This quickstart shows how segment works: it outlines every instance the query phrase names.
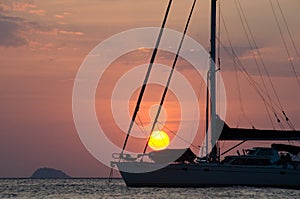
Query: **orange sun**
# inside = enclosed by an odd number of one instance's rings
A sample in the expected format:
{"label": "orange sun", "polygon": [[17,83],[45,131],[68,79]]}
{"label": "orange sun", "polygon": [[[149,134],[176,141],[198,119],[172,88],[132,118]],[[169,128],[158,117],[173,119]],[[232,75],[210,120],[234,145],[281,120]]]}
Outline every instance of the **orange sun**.
{"label": "orange sun", "polygon": [[163,131],[159,130],[158,131],[154,131],[151,135],[149,140],[148,145],[151,149],[156,150],[162,150],[166,148],[169,144],[169,138],[168,134]]}

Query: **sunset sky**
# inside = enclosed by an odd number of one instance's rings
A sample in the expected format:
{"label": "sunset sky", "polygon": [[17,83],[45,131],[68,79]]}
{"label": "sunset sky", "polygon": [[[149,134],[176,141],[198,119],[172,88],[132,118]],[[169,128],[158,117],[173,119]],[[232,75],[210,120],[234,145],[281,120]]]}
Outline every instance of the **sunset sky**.
{"label": "sunset sky", "polygon": [[[0,0],[0,152],[0,177],[29,177],[38,167],[51,167],[63,170],[70,175],[76,177],[107,177],[109,170],[92,157],[81,142],[75,127],[72,114],[72,90],[77,71],[86,56],[96,45],[113,35],[132,28],[149,27],[160,27],[168,0],[156,0],[50,0]],[[289,61],[292,60],[296,73],[300,76],[300,60],[294,51],[275,0],[273,1],[290,53],[290,58],[286,53],[268,0],[240,0],[258,47],[264,60],[282,106],[296,128],[300,130],[300,89]],[[261,85],[259,74],[254,64],[251,50],[248,44],[233,0],[221,0],[221,8],[228,32],[236,53],[254,79]],[[228,111],[226,121],[230,126],[236,126],[239,120],[240,108],[232,58],[222,50],[221,55],[221,70],[227,94],[227,107]],[[261,100],[240,72],[238,73],[244,112],[256,128],[272,128]],[[209,50],[209,0],[198,0],[190,25],[188,35],[200,43],[205,49]],[[280,4],[296,46],[300,52],[300,32],[299,14],[300,0],[279,0]],[[193,0],[174,0],[166,27],[182,32]],[[99,120],[105,120],[111,116],[106,115],[107,101],[112,85],[100,83],[97,90],[96,108]],[[116,67],[132,67],[149,61],[151,55],[150,51],[142,51],[124,56],[112,64]],[[225,31],[224,24],[221,24],[221,41],[228,50],[229,44]],[[161,54],[158,58],[162,63],[168,64],[172,63],[173,56]],[[179,110],[173,110],[170,115],[175,129],[178,121]],[[116,73],[109,73],[108,81],[114,82],[120,75]],[[195,80],[190,70],[182,70],[186,77]],[[246,120],[242,119],[240,126],[247,127],[252,127]],[[150,101],[159,99],[161,94],[148,96]],[[106,129],[115,128],[108,120]],[[178,64],[180,70],[180,65],[189,65],[181,59]],[[147,120],[148,115],[141,113],[143,119]],[[135,101],[137,93],[131,99]],[[170,94],[170,101],[175,97]],[[176,105],[169,105],[171,110]],[[269,83],[266,87],[271,90]],[[276,122],[272,114],[272,119]]]}

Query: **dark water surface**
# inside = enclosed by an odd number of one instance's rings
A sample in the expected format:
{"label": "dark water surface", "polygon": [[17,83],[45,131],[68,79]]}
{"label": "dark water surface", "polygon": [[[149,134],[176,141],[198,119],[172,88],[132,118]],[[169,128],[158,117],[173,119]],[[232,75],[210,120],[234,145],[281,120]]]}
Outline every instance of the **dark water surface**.
{"label": "dark water surface", "polygon": [[300,190],[266,188],[237,187],[219,188],[127,188],[122,179],[114,179],[109,185],[107,179],[69,179],[65,180],[55,179],[56,180],[48,179],[43,180],[37,179],[0,179],[0,198],[85,198],[151,198],[198,198],[216,198],[227,199],[231,198],[248,199],[258,198],[261,199],[265,198],[292,199],[300,199]]}

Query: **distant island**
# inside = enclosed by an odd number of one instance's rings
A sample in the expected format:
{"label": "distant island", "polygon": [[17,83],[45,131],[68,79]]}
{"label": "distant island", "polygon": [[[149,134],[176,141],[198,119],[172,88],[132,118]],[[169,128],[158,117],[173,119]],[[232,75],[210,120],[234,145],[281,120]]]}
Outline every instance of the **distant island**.
{"label": "distant island", "polygon": [[65,173],[63,171],[51,168],[39,168],[32,174],[30,178],[39,179],[65,179],[72,178],[69,176]]}

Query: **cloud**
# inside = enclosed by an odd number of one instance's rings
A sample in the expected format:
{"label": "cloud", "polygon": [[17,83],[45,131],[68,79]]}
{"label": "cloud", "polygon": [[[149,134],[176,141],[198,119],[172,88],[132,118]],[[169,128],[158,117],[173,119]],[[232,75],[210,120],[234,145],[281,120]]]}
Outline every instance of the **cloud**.
{"label": "cloud", "polygon": [[64,15],[60,15],[58,14],[53,16],[56,18],[64,18],[66,16]]}
{"label": "cloud", "polygon": [[28,13],[34,14],[40,16],[44,16],[46,12],[45,10],[40,9],[38,10],[29,10]]}
{"label": "cloud", "polygon": [[71,31],[60,30],[59,33],[65,35],[74,35],[81,36],[85,34],[82,32],[77,32],[79,31],[75,32]]}
{"label": "cloud", "polygon": [[[44,20],[47,20],[46,12],[44,9],[40,9],[34,4],[30,0],[25,2],[24,0],[16,1],[6,1],[2,2],[0,1],[0,46],[7,47],[13,47],[28,46],[32,49],[48,49],[53,48],[58,49],[59,47],[52,45],[47,45],[50,41],[50,37],[54,37],[51,39],[55,39],[59,40],[61,38],[53,38],[56,37],[60,37],[66,39],[67,35],[71,39],[77,36],[82,36],[86,34],[78,30],[72,30],[72,28],[65,29],[60,26],[65,23],[60,20],[72,14],[65,11],[52,15],[59,20],[49,25],[45,25]],[[39,17],[34,17],[31,15],[36,15]]]}
{"label": "cloud", "polygon": [[23,31],[23,28],[21,24],[23,21],[21,18],[15,17],[1,16],[0,14],[0,30],[1,28],[0,35],[0,45],[3,46],[9,47],[10,46],[18,47],[19,46],[25,45],[27,42],[25,38],[21,36],[21,32]]}
{"label": "cloud", "polygon": [[[22,46],[28,44],[28,40],[27,38],[28,32],[33,32],[30,30],[37,30],[41,28],[37,23],[29,21],[22,17],[15,17],[14,13],[23,12],[39,15],[46,13],[41,10],[35,10],[36,6],[30,2],[10,1],[5,1],[5,3],[0,3],[0,46],[11,47],[17,47]],[[22,16],[21,14],[16,16]]]}
{"label": "cloud", "polygon": [[0,12],[2,12],[6,11],[11,10],[10,6],[6,5],[2,3],[0,3]]}
{"label": "cloud", "polygon": [[17,47],[29,44],[31,36],[34,35],[38,34],[51,35],[57,35],[57,30],[53,30],[48,27],[41,26],[40,24],[23,18],[10,16],[2,15],[0,13],[0,46],[9,47]]}
{"label": "cloud", "polygon": [[61,14],[55,14],[54,17],[60,19],[65,18],[65,16],[70,15],[72,14],[68,12],[64,12]]}
{"label": "cloud", "polygon": [[13,11],[25,11],[29,8],[36,8],[37,6],[33,4],[29,3],[19,2],[13,2],[12,5],[12,7],[11,7]]}
{"label": "cloud", "polygon": [[37,5],[31,3],[23,2],[6,2],[6,4],[2,3],[0,3],[0,11],[5,12],[23,12],[40,16],[44,16],[46,12],[46,11],[41,9],[37,9]]}
{"label": "cloud", "polygon": [[[32,45],[31,39],[33,35],[52,36],[66,35],[69,36],[82,36],[85,34],[79,31],[63,30],[53,27],[47,27],[40,24],[36,22],[30,21],[26,19],[18,17],[9,16],[1,15],[0,13],[0,46],[9,47],[17,47],[25,45],[34,46],[37,45]],[[49,46],[45,46],[45,48],[49,48]]]}
{"label": "cloud", "polygon": [[37,8],[37,6],[31,3],[19,2],[6,2],[6,4],[2,3],[0,3],[0,7],[2,11],[9,11],[24,12],[28,10],[29,9]]}

